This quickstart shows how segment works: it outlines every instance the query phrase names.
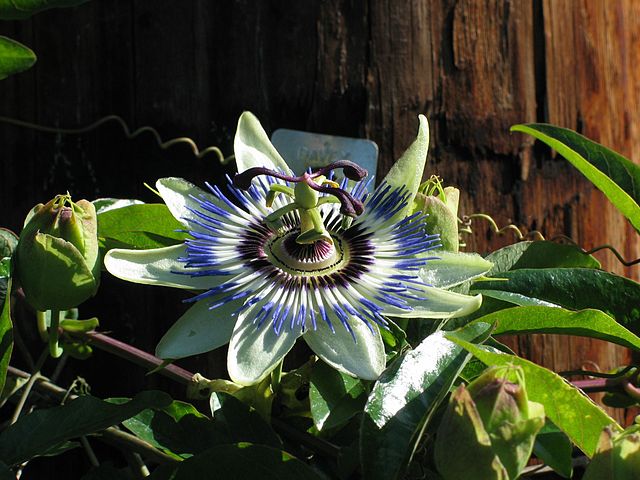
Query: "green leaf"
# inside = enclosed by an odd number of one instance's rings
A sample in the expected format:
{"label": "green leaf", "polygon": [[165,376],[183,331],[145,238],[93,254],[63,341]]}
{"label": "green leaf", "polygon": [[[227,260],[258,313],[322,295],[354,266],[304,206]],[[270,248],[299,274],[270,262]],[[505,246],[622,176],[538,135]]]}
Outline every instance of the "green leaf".
{"label": "green leaf", "polygon": [[[123,422],[124,426],[137,436],[166,453],[177,458],[187,458],[202,452],[214,445],[228,444],[243,441],[250,441],[279,448],[283,445],[279,438],[266,422],[255,411],[251,411],[248,406],[229,395],[219,393],[215,394],[220,404],[213,421],[195,409],[191,404],[175,401],[160,410],[148,409]],[[115,398],[108,401],[115,403],[121,403],[127,399]]]}
{"label": "green leaf", "polygon": [[640,338],[619,324],[608,315],[598,310],[588,309],[575,312],[555,307],[525,306],[502,310],[480,318],[474,322],[482,322],[490,324],[497,323],[492,335],[542,333],[572,335],[596,338],[634,349],[640,350]]}
{"label": "green leaf", "polygon": [[538,434],[534,444],[533,451],[536,456],[557,473],[565,478],[571,478],[573,469],[572,462],[572,446],[569,438],[552,423],[547,420],[546,424]]}
{"label": "green leaf", "polygon": [[214,447],[181,463],[178,467],[172,480],[188,480],[212,478],[213,471],[223,479],[249,479],[253,478],[263,480],[303,479],[308,480],[322,480],[320,476],[304,463],[283,451],[270,447],[245,443],[222,445]]}
{"label": "green leaf", "polygon": [[107,211],[125,207],[127,206],[145,204],[142,201],[134,199],[128,199],[106,198],[100,198],[92,201],[95,208],[97,214],[99,214]]}
{"label": "green leaf", "polygon": [[631,223],[637,231],[640,231],[640,168],[632,162],[621,155],[571,130],[546,124],[529,124],[512,126],[511,131],[517,131],[529,134],[542,141],[555,150],[564,157],[597,187]]}
{"label": "green leaf", "polygon": [[477,282],[471,287],[471,294],[476,288],[484,290],[498,290],[520,294],[531,298],[543,300],[570,309],[580,310],[592,308],[600,310],[608,314],[633,333],[640,334],[640,284],[624,277],[598,270],[579,268],[552,268],[548,269],[523,269],[500,273],[498,280]]}
{"label": "green leaf", "polygon": [[496,290],[474,289],[474,292],[482,294],[486,298],[492,298],[500,301],[522,306],[535,306],[558,307],[558,305],[535,298],[529,297],[519,293],[500,291],[502,290]]}
{"label": "green leaf", "polygon": [[[14,40],[0,35],[0,80],[4,79],[11,75],[27,70],[36,63],[36,56],[34,52],[24,45]],[[0,2],[5,1],[9,0],[0,0]],[[1,2],[0,9],[1,11]]]}
{"label": "green leaf", "polygon": [[18,244],[18,237],[15,233],[10,230],[0,227],[0,259],[7,257],[11,257]]}
{"label": "green leaf", "polygon": [[3,258],[0,262],[0,392],[3,391],[6,379],[7,371],[12,354],[13,344],[13,329],[11,316],[10,299],[11,286],[12,282],[10,271],[10,258]]}
{"label": "green leaf", "polygon": [[[408,193],[410,194],[409,199],[413,199],[419,188],[422,178],[429,146],[429,127],[427,119],[424,115],[419,115],[419,126],[418,133],[415,140],[391,168],[383,180],[385,182],[393,188],[406,187]],[[401,211],[396,214],[396,218],[402,218],[408,215],[413,207],[412,201],[409,201],[407,206]]]}
{"label": "green leaf", "polygon": [[591,255],[585,254],[577,246],[560,244],[549,241],[523,241],[504,247],[489,254],[485,259],[495,264],[487,275],[493,275],[510,270],[529,268],[601,268],[600,262]]}
{"label": "green leaf", "polygon": [[89,0],[0,0],[0,20],[6,20],[25,19],[34,14],[50,9],[54,8],[73,7],[87,2]]}
{"label": "green leaf", "polygon": [[251,409],[245,404],[231,395],[219,392],[220,393],[214,393],[220,406],[215,412],[214,417],[214,422],[222,426],[233,443],[244,442],[249,442],[269,446],[276,448],[281,448],[282,444],[281,440],[271,428],[255,410]]}
{"label": "green leaf", "polygon": [[103,210],[98,216],[98,235],[103,244],[112,247],[123,247],[141,249],[159,248],[164,247],[182,242],[188,235],[182,231],[185,227],[175,219],[167,207],[162,204],[134,204],[115,209]]}
{"label": "green leaf", "polygon": [[480,360],[489,366],[500,365],[514,365],[522,367],[524,372],[529,400],[544,404],[546,416],[562,430],[587,456],[591,457],[595,451],[601,431],[607,426],[612,425],[620,431],[621,427],[587,396],[564,379],[555,373],[520,357],[499,352],[490,347],[478,346],[463,339],[456,333],[448,333],[447,338],[453,341],[467,350]]}
{"label": "green leaf", "polygon": [[420,278],[428,285],[438,288],[449,288],[475,279],[489,272],[493,265],[491,262],[474,253],[456,253],[441,251],[427,253],[437,258],[428,261],[427,265],[420,269],[419,274]]}
{"label": "green leaf", "polygon": [[320,431],[341,427],[363,409],[367,398],[367,391],[362,381],[337,371],[323,362],[316,362],[311,377],[309,395],[311,414],[316,428]]}
{"label": "green leaf", "polygon": [[[365,407],[361,428],[360,446],[363,478],[388,480],[399,478],[410,461],[423,432],[433,413],[448,392],[469,358],[465,351],[445,338],[443,332],[436,332],[428,337],[414,350],[408,352],[384,372],[373,388]],[[489,325],[477,324],[461,330],[460,336],[472,341],[478,341],[487,337],[489,329]]]}
{"label": "green leaf", "polygon": [[[139,438],[153,446],[178,459],[187,458],[206,449],[213,445],[231,443],[231,439],[214,424],[210,419],[203,415],[189,403],[175,401],[161,409],[146,409],[121,423]],[[109,398],[108,402],[121,405],[130,399],[124,398]]]}
{"label": "green leaf", "polygon": [[81,396],[64,405],[47,409],[37,410],[20,418],[16,423],[10,426],[0,434],[0,457],[9,465],[19,464],[35,456],[46,452],[57,445],[69,439],[100,431],[119,423],[147,408],[160,408],[171,403],[171,398],[162,392],[148,391],[139,394],[128,403],[121,405],[115,405],[90,396]]}

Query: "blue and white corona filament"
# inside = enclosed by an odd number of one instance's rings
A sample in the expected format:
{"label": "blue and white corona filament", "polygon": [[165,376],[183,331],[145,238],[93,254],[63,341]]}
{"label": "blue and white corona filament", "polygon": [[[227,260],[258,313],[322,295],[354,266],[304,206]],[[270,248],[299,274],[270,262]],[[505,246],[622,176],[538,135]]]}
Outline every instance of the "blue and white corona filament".
{"label": "blue and white corona filament", "polygon": [[272,371],[301,336],[320,358],[343,372],[367,379],[376,379],[385,367],[385,353],[379,329],[387,326],[386,316],[445,318],[468,313],[479,306],[480,298],[457,294],[427,285],[420,274],[434,258],[430,251],[438,246],[438,236],[426,233],[427,218],[421,213],[408,215],[415,190],[384,182],[370,195],[363,180],[348,188],[346,179],[339,185],[327,178],[333,169],[342,169],[345,177],[358,181],[367,174],[356,165],[342,160],[316,172],[293,176],[254,117],[246,112],[240,120],[234,144],[239,173],[227,186],[228,196],[219,187],[208,185],[208,193],[177,177],[158,180],[157,189],[174,216],[184,224],[190,238],[182,245],[147,251],[111,250],[104,260],[108,270],[118,277],[135,282],[169,286],[201,291],[186,301],[193,304],[162,339],[156,350],[159,357],[172,359],[202,353],[229,343],[228,368],[232,380],[245,385],[256,383]]}

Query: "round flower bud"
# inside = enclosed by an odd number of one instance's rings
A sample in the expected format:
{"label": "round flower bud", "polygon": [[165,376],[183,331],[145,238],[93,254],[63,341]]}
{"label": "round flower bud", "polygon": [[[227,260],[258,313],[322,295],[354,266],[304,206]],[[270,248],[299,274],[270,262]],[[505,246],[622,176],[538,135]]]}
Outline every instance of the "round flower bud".
{"label": "round flower bud", "polygon": [[75,307],[96,293],[98,287],[100,270],[97,234],[97,221],[95,209],[92,203],[86,200],[72,202],[69,194],[57,196],[46,204],[39,204],[28,214],[16,250],[16,272],[28,303],[36,310],[67,310]]}
{"label": "round flower bud", "polygon": [[437,433],[434,452],[437,469],[445,480],[463,479],[474,480],[512,480],[518,477],[529,459],[537,432],[543,427],[545,418],[543,405],[528,401],[524,383],[524,376],[520,367],[492,367],[466,387],[462,385],[453,392]]}
{"label": "round flower bud", "polygon": [[640,478],[640,425],[636,424],[619,433],[609,427],[605,428],[600,437],[596,452],[586,471],[583,480],[596,480],[605,479],[628,480]]}

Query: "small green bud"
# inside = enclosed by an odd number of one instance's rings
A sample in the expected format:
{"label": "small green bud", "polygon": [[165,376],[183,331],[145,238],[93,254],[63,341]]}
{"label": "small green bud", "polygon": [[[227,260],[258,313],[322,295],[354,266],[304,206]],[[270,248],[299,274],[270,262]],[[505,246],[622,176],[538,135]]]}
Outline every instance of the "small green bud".
{"label": "small green bud", "polygon": [[598,480],[603,479],[628,480],[640,478],[640,425],[633,425],[620,433],[616,432],[610,427],[605,428],[600,437],[596,452],[586,471],[583,480]]}
{"label": "small green bud", "polygon": [[512,480],[518,477],[530,457],[536,434],[544,424],[544,410],[541,404],[528,401],[524,383],[524,376],[520,367],[509,367],[490,368],[466,388],[462,385],[452,393],[447,409],[442,419],[437,433],[434,452],[437,469],[445,480],[463,479],[476,480]]}
{"label": "small green bud", "polygon": [[458,217],[457,217],[459,198],[459,190],[453,187],[447,187],[440,190],[439,195],[429,195],[418,192],[414,198],[414,212],[421,211],[428,214],[427,225],[428,233],[432,234],[439,233],[443,250],[454,252],[459,252],[459,246]]}
{"label": "small green bud", "polygon": [[98,250],[96,213],[93,204],[85,200],[73,202],[68,194],[57,196],[46,204],[38,204],[28,215],[16,249],[16,271],[27,301],[35,310],[67,310],[76,306],[95,294],[98,288],[100,269]]}

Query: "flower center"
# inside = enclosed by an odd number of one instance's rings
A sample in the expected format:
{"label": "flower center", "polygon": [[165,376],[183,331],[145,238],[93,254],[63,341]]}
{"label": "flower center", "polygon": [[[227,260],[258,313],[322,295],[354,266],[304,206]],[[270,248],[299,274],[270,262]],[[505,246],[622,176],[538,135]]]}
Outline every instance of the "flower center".
{"label": "flower center", "polygon": [[339,237],[332,236],[333,243],[324,240],[320,240],[310,244],[300,244],[296,240],[300,232],[296,229],[288,232],[284,235],[273,239],[266,245],[265,252],[272,263],[281,269],[293,275],[322,275],[338,269],[347,262],[348,250]]}

